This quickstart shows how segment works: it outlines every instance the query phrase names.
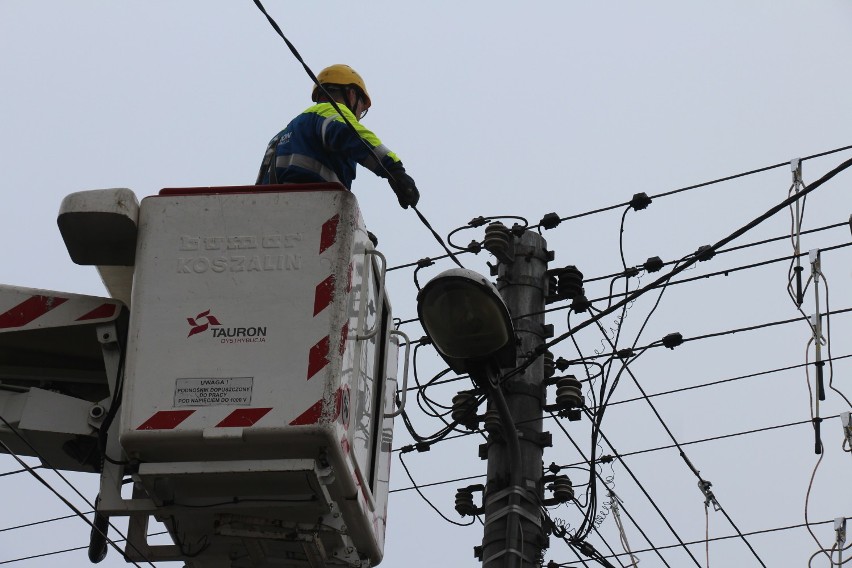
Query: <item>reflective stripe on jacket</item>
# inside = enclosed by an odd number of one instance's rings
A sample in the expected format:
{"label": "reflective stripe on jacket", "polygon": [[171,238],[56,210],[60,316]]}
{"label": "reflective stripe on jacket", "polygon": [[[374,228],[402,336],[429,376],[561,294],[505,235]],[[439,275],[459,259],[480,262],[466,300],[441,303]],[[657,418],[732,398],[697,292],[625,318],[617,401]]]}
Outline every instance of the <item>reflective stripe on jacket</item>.
{"label": "reflective stripe on jacket", "polygon": [[[400,162],[396,154],[385,147],[374,133],[359,123],[351,111],[343,103],[338,103],[338,107],[359,134],[356,135],[330,103],[324,102],[310,107],[291,121],[268,145],[256,184],[278,183],[339,182],[349,189],[356,175],[355,167],[357,162],[382,177],[387,176],[364,143],[366,142],[386,168]],[[274,170],[270,167],[274,157]]]}

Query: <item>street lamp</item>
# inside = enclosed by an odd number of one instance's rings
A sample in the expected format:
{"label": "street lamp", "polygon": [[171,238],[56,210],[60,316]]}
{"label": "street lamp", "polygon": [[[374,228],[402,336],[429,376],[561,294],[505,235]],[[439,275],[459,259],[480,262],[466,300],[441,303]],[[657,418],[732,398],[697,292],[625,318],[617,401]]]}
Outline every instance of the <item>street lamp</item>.
{"label": "street lamp", "polygon": [[513,324],[506,305],[494,285],[486,278],[475,271],[455,268],[441,273],[428,282],[417,295],[418,315],[426,333],[439,353],[455,373],[470,373],[479,375],[505,367],[515,366],[516,347]]}
{"label": "street lamp", "polygon": [[508,471],[510,492],[503,503],[504,497],[485,497],[486,526],[505,513],[505,537],[503,554],[508,554],[503,565],[503,558],[491,559],[491,566],[496,562],[509,568],[520,568],[523,564],[517,550],[523,550],[523,538],[519,513],[521,507],[520,496],[524,492],[520,442],[516,428],[498,378],[499,367],[515,367],[516,345],[513,325],[507,306],[493,284],[482,275],[468,269],[451,269],[440,274],[428,282],[418,294],[418,316],[428,336],[439,353],[455,373],[468,373],[476,384],[487,392],[500,417],[510,460],[502,464]]}

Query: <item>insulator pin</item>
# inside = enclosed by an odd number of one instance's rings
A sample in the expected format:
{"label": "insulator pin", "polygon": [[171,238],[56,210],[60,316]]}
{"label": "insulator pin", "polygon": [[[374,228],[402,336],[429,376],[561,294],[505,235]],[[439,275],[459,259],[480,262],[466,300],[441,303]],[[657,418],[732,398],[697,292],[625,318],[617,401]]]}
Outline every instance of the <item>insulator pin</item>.
{"label": "insulator pin", "polygon": [[581,382],[573,376],[568,376],[562,378],[557,381],[556,400],[557,405],[560,409],[565,410],[576,408],[581,408],[584,404],[584,399],[581,387]]}
{"label": "insulator pin", "polygon": [[548,350],[543,353],[544,375],[546,379],[554,376],[556,370],[556,366],[553,353]]}
{"label": "insulator pin", "polygon": [[551,486],[554,500],[560,503],[565,503],[574,499],[574,489],[571,481],[567,476],[561,475],[563,476],[556,476]]}
{"label": "insulator pin", "polygon": [[458,514],[463,517],[466,516],[474,516],[477,512],[477,508],[473,501],[473,492],[468,488],[461,488],[457,490],[455,497],[455,509]]}
{"label": "insulator pin", "polygon": [[514,251],[512,245],[512,236],[511,232],[506,226],[499,222],[492,222],[485,229],[485,237],[483,243],[484,248],[496,257],[500,262],[509,263],[513,262],[514,258]]}

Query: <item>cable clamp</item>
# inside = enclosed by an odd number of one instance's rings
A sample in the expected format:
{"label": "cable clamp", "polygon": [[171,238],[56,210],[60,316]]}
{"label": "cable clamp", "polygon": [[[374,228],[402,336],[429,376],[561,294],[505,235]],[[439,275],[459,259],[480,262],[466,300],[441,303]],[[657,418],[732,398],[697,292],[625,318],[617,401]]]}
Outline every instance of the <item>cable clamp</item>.
{"label": "cable clamp", "polygon": [[812,266],[814,271],[819,271],[820,249],[811,249],[808,253],[809,257],[809,261]]}
{"label": "cable clamp", "polygon": [[834,520],[834,527],[836,534],[836,538],[837,548],[842,549],[846,541],[846,517],[839,517]]}
{"label": "cable clamp", "polygon": [[840,414],[844,437],[847,445],[852,450],[852,413],[847,411]]}
{"label": "cable clamp", "polygon": [[720,511],[721,507],[715,497],[711,489],[712,483],[708,481],[703,479],[699,479],[698,486],[702,493],[705,497],[705,507],[709,506],[712,503],[714,511]]}
{"label": "cable clamp", "polygon": [[801,158],[795,158],[790,161],[793,182],[796,186],[803,185],[802,177]]}

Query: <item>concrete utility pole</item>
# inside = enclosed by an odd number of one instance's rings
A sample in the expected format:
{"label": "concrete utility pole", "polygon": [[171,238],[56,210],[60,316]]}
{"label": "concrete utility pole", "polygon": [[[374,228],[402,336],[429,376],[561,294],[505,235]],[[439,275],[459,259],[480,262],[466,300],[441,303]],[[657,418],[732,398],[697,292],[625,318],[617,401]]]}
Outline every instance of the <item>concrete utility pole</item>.
{"label": "concrete utility pole", "polygon": [[[484,568],[532,567],[541,565],[542,550],[547,547],[547,538],[544,534],[540,509],[543,446],[550,445],[550,435],[542,432],[544,384],[544,360],[540,357],[522,373],[503,382],[501,386],[502,396],[493,388],[488,391],[488,410],[486,422],[497,423],[499,408],[504,399],[515,428],[500,421],[501,428],[491,428],[487,448],[487,481],[484,498],[485,525],[481,553]],[[546,249],[546,242],[539,234],[525,230],[521,236],[515,236],[505,229],[492,224],[486,232],[486,247],[499,258],[497,286],[514,320],[515,330],[519,341],[517,362],[544,342],[546,334],[544,320],[547,263],[552,255]],[[496,228],[504,235],[498,239],[508,246],[489,247],[489,235],[498,236]],[[520,447],[520,463],[516,463],[517,444],[513,449],[514,428]]]}

